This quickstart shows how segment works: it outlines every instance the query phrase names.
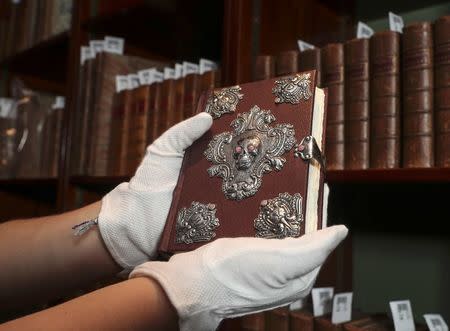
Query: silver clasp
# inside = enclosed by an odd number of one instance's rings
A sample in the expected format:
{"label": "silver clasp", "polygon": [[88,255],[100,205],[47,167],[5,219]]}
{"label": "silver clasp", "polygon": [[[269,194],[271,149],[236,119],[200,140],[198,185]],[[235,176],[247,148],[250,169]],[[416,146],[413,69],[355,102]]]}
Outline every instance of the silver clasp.
{"label": "silver clasp", "polygon": [[304,137],[302,141],[297,145],[294,151],[294,157],[301,157],[304,161],[309,161],[314,158],[320,165],[322,170],[325,171],[325,159],[314,137],[309,135]]}

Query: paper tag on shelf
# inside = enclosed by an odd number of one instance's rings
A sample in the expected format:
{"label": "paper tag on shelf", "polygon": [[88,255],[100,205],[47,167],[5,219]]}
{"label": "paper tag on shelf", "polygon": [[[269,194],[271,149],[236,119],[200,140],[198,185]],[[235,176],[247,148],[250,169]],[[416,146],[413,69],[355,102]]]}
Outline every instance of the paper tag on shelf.
{"label": "paper tag on shelf", "polygon": [[332,318],[331,320],[333,324],[337,324],[347,322],[351,320],[352,308],[352,302],[353,292],[348,292],[346,293],[341,293],[334,295],[333,299]]}
{"label": "paper tag on shelf", "polygon": [[125,44],[124,38],[115,37],[111,36],[105,36],[104,41],[104,51],[106,52],[118,54],[123,54],[124,48],[124,42]]}
{"label": "paper tag on shelf", "polygon": [[412,312],[411,305],[409,300],[405,300],[401,301],[390,301],[390,307],[392,314],[394,325],[395,331],[415,331],[414,317]]}
{"label": "paper tag on shelf", "polygon": [[326,287],[324,288],[313,288],[311,293],[312,297],[313,307],[313,313],[314,317],[321,316],[328,313],[331,313],[332,309],[333,296],[334,292],[334,287]]}
{"label": "paper tag on shelf", "polygon": [[86,60],[95,58],[95,54],[93,50],[92,50],[90,46],[82,46],[80,50],[80,62],[82,66],[84,64]]}
{"label": "paper tag on shelf", "polygon": [[16,4],[20,4],[21,0],[11,0],[11,3]]}
{"label": "paper tag on shelf", "polygon": [[56,96],[54,102],[51,107],[53,109],[63,109],[65,106],[65,97],[63,96]]}
{"label": "paper tag on shelf", "polygon": [[199,61],[199,74],[203,74],[206,72],[216,70],[218,67],[217,63],[207,59],[201,58]]}
{"label": "paper tag on shelf", "polygon": [[448,326],[443,318],[440,314],[425,314],[423,315],[425,319],[425,320],[430,331],[449,331],[449,330]]}
{"label": "paper tag on shelf", "polygon": [[175,66],[175,79],[179,79],[179,78],[183,77],[183,65],[179,63],[176,63]]}
{"label": "paper tag on shelf", "polygon": [[153,78],[154,82],[162,82],[164,79],[164,73],[157,70],[154,70],[153,73]]}
{"label": "paper tag on shelf", "polygon": [[298,47],[300,51],[300,52],[310,49],[314,49],[315,47],[315,46],[306,42],[302,40],[297,40]]}
{"label": "paper tag on shelf", "polygon": [[138,71],[139,81],[140,85],[150,85],[154,82],[153,77],[153,72],[156,70],[153,68],[149,68],[151,69],[146,69]]}
{"label": "paper tag on shelf", "polygon": [[199,72],[199,65],[197,64],[185,61],[184,61],[182,65],[183,66],[182,71],[183,77],[184,77],[191,74],[198,74]]}
{"label": "paper tag on shelf", "polygon": [[175,69],[167,67],[164,68],[164,74],[163,72],[164,78],[164,80],[169,79],[175,79]]}
{"label": "paper tag on shelf", "polygon": [[357,38],[369,38],[374,34],[374,30],[366,24],[360,21],[359,21],[357,25]]}
{"label": "paper tag on shelf", "polygon": [[13,118],[15,117],[15,113],[13,117],[13,108],[14,100],[9,98],[0,98],[0,117],[3,118]]}
{"label": "paper tag on shelf", "polygon": [[134,89],[140,86],[140,82],[138,74],[129,74],[127,75],[128,79],[128,89]]}
{"label": "paper tag on shelf", "polygon": [[305,299],[302,299],[295,301],[289,305],[289,310],[294,311],[292,310],[297,310],[301,309],[305,307]]}
{"label": "paper tag on shelf", "polygon": [[116,93],[118,93],[122,91],[130,89],[129,88],[129,81],[127,75],[116,75],[115,79],[116,81]]}
{"label": "paper tag on shelf", "polygon": [[395,31],[397,32],[402,33],[403,27],[404,27],[404,23],[402,17],[391,12],[390,11],[388,15],[389,17],[389,26],[391,31]]}
{"label": "paper tag on shelf", "polygon": [[104,48],[105,41],[103,40],[91,40],[89,43],[89,45],[94,53],[94,56],[99,53],[103,52]]}

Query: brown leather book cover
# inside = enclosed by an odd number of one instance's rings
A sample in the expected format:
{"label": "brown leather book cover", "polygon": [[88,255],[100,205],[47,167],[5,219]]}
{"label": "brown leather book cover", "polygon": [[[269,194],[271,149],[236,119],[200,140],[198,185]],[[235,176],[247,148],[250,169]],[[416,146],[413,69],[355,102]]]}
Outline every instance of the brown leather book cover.
{"label": "brown leather book cover", "polygon": [[200,77],[200,88],[199,95],[203,92],[214,88],[217,87],[221,86],[220,81],[221,78],[220,69],[216,69],[218,70],[213,70],[203,73]]}
{"label": "brown leather book cover", "polygon": [[174,108],[174,122],[171,126],[184,120],[184,103],[185,81],[185,77],[181,77],[175,80],[175,95]]}
{"label": "brown leather book cover", "polygon": [[321,59],[321,52],[320,48],[313,48],[315,49],[310,49],[303,51],[299,53],[298,62],[298,71],[302,72],[303,71],[317,70],[317,86],[322,88],[322,77],[321,70],[322,72]]}
{"label": "brown leather book cover", "polygon": [[370,168],[398,168],[400,165],[400,141],[401,137],[400,120],[400,34],[393,31],[382,31],[374,34],[370,40],[370,89],[371,93],[370,98]]}
{"label": "brown leather book cover", "polygon": [[[373,314],[369,316],[359,318],[347,323],[343,324],[343,330],[346,331],[391,331],[395,330],[393,320],[384,313],[380,313],[376,314]],[[429,329],[423,324],[419,323],[415,323],[416,331],[424,331]]]}
{"label": "brown leather book cover", "polygon": [[162,97],[161,95],[163,82],[158,82],[150,85],[150,98],[149,102],[150,106],[148,120],[147,145],[154,141],[163,131],[162,131],[165,126],[166,120],[166,113],[161,111],[161,101]]}
{"label": "brown leather book cover", "polygon": [[166,79],[162,82],[161,89],[161,95],[160,110],[161,118],[165,118],[165,122],[160,122],[159,133],[162,134],[166,130],[175,124],[176,124],[176,112],[175,102],[176,88],[176,81],[173,79]]}
{"label": "brown leather book cover", "polygon": [[314,330],[317,331],[343,331],[345,330],[345,326],[353,321],[358,321],[367,317],[367,315],[362,313],[358,310],[353,310],[352,313],[352,321],[346,322],[345,323],[333,324],[331,321],[332,318],[331,313],[327,314],[323,316],[317,317],[314,318]]}
{"label": "brown leather book cover", "polygon": [[281,307],[265,312],[265,331],[290,331],[289,316],[289,309],[286,307]]}
{"label": "brown leather book cover", "polygon": [[255,81],[259,80],[263,80],[268,79],[275,76],[275,57],[271,55],[258,55],[255,62],[254,73],[253,77]]}
{"label": "brown leather book cover", "polygon": [[322,81],[323,87],[328,87],[327,127],[326,125],[326,141],[325,154],[327,161],[327,170],[339,170],[344,169],[344,146],[344,81],[344,48],[342,43],[335,43],[329,44],[322,48],[321,53],[322,75]]}
{"label": "brown leather book cover", "polygon": [[403,89],[402,112],[403,123],[402,136],[402,166],[406,168],[413,168],[432,167],[434,163],[433,98],[433,42],[432,27],[430,23],[426,22],[420,22],[409,25],[403,29],[402,46],[402,85]]}
{"label": "brown leather book cover", "polygon": [[244,331],[264,331],[266,330],[265,323],[265,313],[263,312],[259,312],[261,313],[257,313],[244,316],[240,318],[240,326],[239,330]]}
{"label": "brown leather book cover", "polygon": [[198,99],[200,91],[200,83],[201,75],[197,74],[188,74],[184,79],[184,91],[183,114],[183,118],[185,119],[190,117],[194,115],[195,109]]}
{"label": "brown leather book cover", "polygon": [[435,22],[434,29],[434,55],[435,93],[434,97],[435,115],[435,163],[437,167],[450,167],[450,77],[450,16],[443,16]]}
{"label": "brown leather book cover", "polygon": [[280,53],[277,58],[276,61],[276,74],[277,76],[281,76],[289,74],[298,72],[299,71],[298,64],[298,60],[299,52],[294,50],[289,50],[291,51],[285,51]]}
{"label": "brown leather book cover", "polygon": [[310,309],[304,308],[302,308],[302,309],[290,311],[290,331],[313,331],[314,329],[314,318],[312,313]]}
{"label": "brown leather book cover", "polygon": [[[187,149],[166,224],[159,247],[162,256],[167,256],[176,252],[189,251],[220,237],[256,237],[273,238],[296,237],[322,227],[321,212],[323,188],[323,173],[319,164],[315,159],[308,162],[304,159],[318,154],[312,150],[313,145],[322,147],[326,108],[325,91],[315,88],[315,71],[296,74],[279,80],[272,79],[217,89],[202,95],[197,107],[197,113],[204,111],[211,113],[215,119],[210,130]],[[318,141],[315,145],[309,136],[313,136]],[[272,216],[268,217],[269,209]]]}
{"label": "brown leather book cover", "polygon": [[369,133],[370,129],[369,122],[369,44],[369,40],[364,38],[347,41],[344,45],[345,63],[345,85],[344,89],[345,93],[345,115],[344,133],[345,147],[345,169],[365,169],[369,168]]}

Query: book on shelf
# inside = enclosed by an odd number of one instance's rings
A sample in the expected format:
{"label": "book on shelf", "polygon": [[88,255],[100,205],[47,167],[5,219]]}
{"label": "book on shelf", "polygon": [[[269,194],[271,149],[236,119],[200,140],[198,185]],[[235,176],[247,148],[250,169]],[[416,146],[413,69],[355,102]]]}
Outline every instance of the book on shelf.
{"label": "book on shelf", "polygon": [[298,64],[298,69],[300,72],[304,71],[317,70],[317,86],[322,88],[322,76],[321,53],[321,48],[313,48],[311,49],[307,49],[299,53]]}
{"label": "book on shelf", "polygon": [[310,307],[304,307],[304,308],[293,310],[290,311],[290,331],[313,331],[314,329],[314,317],[312,313],[312,311]]}
{"label": "book on shelf", "polygon": [[254,71],[253,76],[254,80],[262,80],[270,78],[275,76],[275,57],[271,55],[258,55],[255,62]]}
{"label": "book on shelf", "polygon": [[[213,115],[214,120],[211,129],[186,150],[183,163],[164,231],[159,246],[160,253],[164,256],[194,249],[216,238],[251,236],[270,238],[296,237],[321,228],[323,181],[320,151],[324,142],[323,132],[325,123],[326,93],[315,85],[315,70],[276,79],[271,79],[213,90],[202,94],[196,108],[197,113],[205,111]],[[266,215],[272,209],[274,215],[288,214],[289,218],[268,219]],[[197,232],[189,231],[190,227],[194,227]]]}
{"label": "book on shelf", "polygon": [[290,313],[288,307],[282,307],[274,309],[265,312],[265,330],[289,331],[290,331]]}
{"label": "book on shelf", "polygon": [[299,71],[298,64],[299,51],[291,50],[290,51],[286,51],[282,52],[277,56],[276,61],[276,69],[275,71],[277,76],[281,76],[290,74],[295,73]]}

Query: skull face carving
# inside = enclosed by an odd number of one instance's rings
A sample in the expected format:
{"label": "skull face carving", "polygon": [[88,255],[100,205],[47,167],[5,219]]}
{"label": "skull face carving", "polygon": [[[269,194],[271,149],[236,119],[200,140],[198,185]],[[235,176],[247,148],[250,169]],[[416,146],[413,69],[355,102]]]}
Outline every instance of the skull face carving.
{"label": "skull face carving", "polygon": [[235,162],[236,168],[240,170],[245,170],[249,168],[254,163],[256,158],[260,153],[261,145],[261,141],[259,137],[255,136],[251,136],[240,139],[238,142],[234,150],[233,156],[236,161]]}

